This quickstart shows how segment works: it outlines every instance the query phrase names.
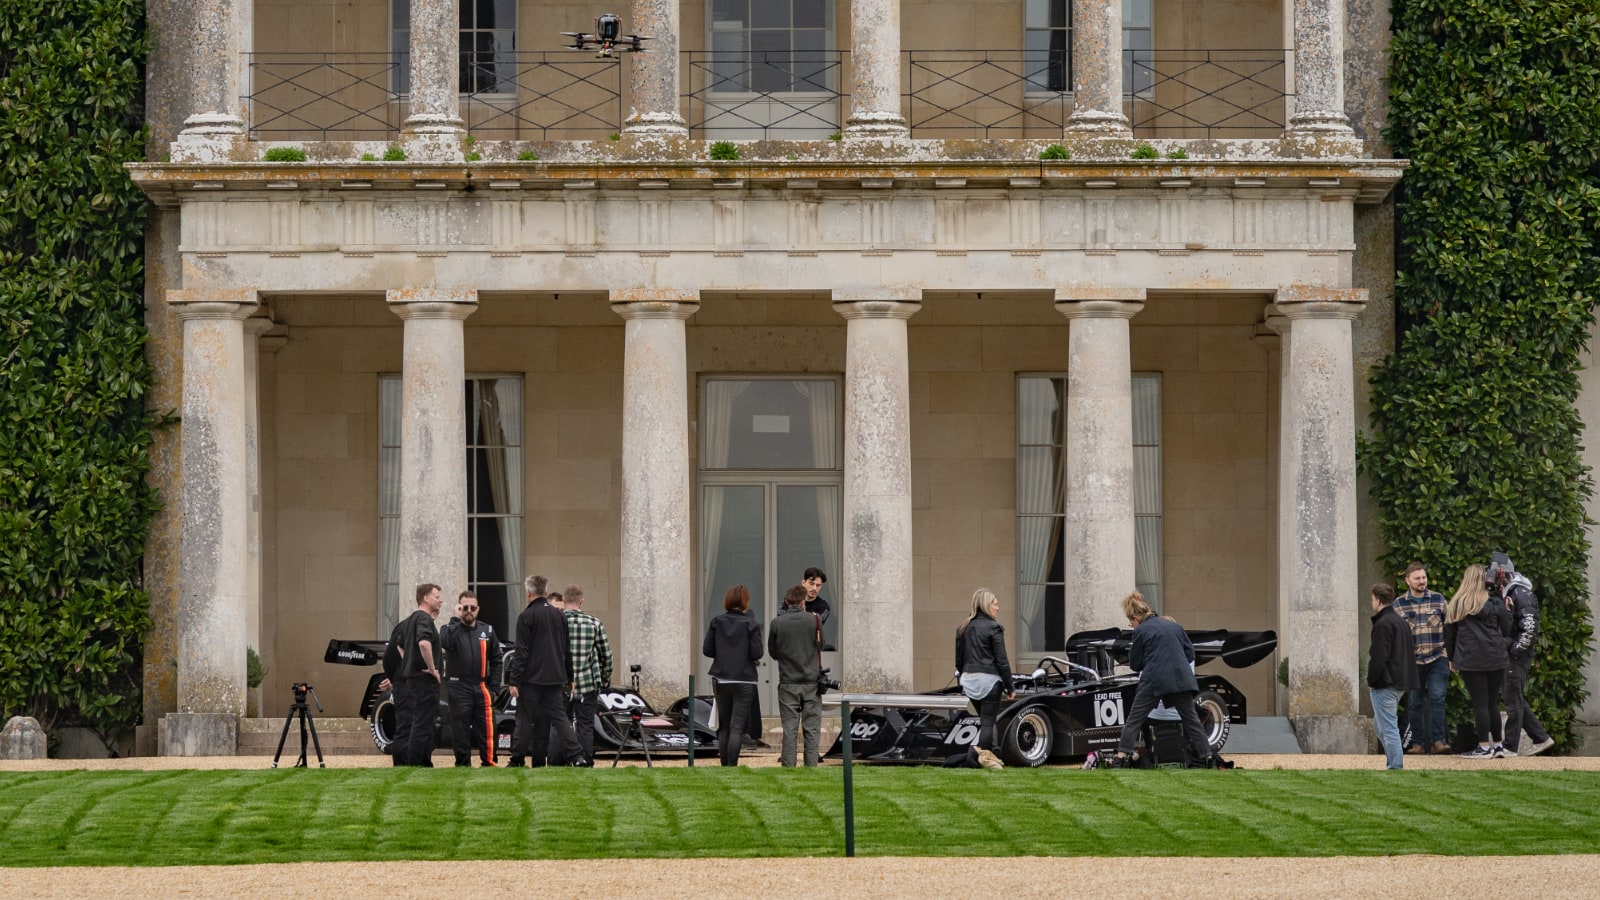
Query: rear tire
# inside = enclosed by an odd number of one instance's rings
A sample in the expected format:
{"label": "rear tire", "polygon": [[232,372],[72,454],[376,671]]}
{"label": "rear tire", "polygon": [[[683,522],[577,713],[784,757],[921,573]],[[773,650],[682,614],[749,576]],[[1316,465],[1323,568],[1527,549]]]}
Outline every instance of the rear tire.
{"label": "rear tire", "polygon": [[1053,729],[1049,713],[1042,706],[1030,706],[1018,712],[1005,727],[1001,742],[1000,754],[1006,765],[1024,767],[1037,767],[1048,761],[1052,749]]}
{"label": "rear tire", "polygon": [[396,708],[392,691],[384,691],[373,706],[369,725],[374,742],[380,752],[392,755],[396,728]]}
{"label": "rear tire", "polygon": [[1213,691],[1203,690],[1198,693],[1195,704],[1211,754],[1215,755],[1219,753],[1227,741],[1231,727],[1227,705],[1221,695]]}

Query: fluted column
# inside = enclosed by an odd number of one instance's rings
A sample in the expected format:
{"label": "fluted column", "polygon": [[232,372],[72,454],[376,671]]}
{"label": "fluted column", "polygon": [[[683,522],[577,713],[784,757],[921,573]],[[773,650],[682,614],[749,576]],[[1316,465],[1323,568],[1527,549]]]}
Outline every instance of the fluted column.
{"label": "fluted column", "polygon": [[1084,288],[1058,290],[1055,308],[1070,320],[1066,409],[1066,466],[1065,579],[1068,586],[1067,633],[1124,625],[1121,600],[1136,587],[1130,321],[1143,307],[1143,289]]}
{"label": "fluted column", "polygon": [[182,530],[179,565],[177,711],[161,721],[160,748],[162,755],[193,756],[230,755],[236,753],[238,718],[244,713],[246,685],[246,586],[248,566],[248,492],[245,384],[244,320],[255,308],[255,291],[246,289],[169,290],[167,297],[183,328],[183,394],[180,444],[182,467]]}
{"label": "fluted column", "polygon": [[459,21],[456,0],[410,0],[409,39],[410,110],[402,130],[408,135],[442,135],[452,137],[465,130],[459,107]]}
{"label": "fluted column", "polygon": [[1357,559],[1355,426],[1352,320],[1364,307],[1366,291],[1295,285],[1278,290],[1276,306],[1289,323],[1288,348],[1283,361],[1280,441],[1278,589],[1288,613],[1289,647],[1289,714],[1305,752],[1365,752],[1366,739],[1358,717],[1358,633],[1353,607],[1365,602],[1359,583]]}
{"label": "fluted column", "polygon": [[680,14],[678,0],[631,0],[631,33],[650,36],[645,51],[629,55],[631,110],[623,130],[631,134],[686,135],[687,131],[685,120],[679,112],[679,82]]}
{"label": "fluted column", "polygon": [[421,583],[439,583],[449,597],[466,586],[468,576],[465,387],[464,321],[477,307],[477,292],[471,289],[412,288],[387,291],[387,304],[404,322],[402,369],[400,507],[398,562],[399,606],[395,614],[401,619],[415,609],[414,588]]}
{"label": "fluted column", "polygon": [[851,110],[844,131],[846,137],[901,137],[909,133],[900,105],[900,0],[851,0],[851,53],[852,81]]}
{"label": "fluted column", "polygon": [[641,664],[641,692],[652,705],[662,709],[682,695],[690,663],[693,584],[690,521],[692,502],[690,480],[686,319],[698,309],[698,294],[692,290],[612,290],[611,308],[625,320],[623,395],[621,573],[622,625],[619,664]]}
{"label": "fluted column", "polygon": [[253,0],[204,0],[191,6],[182,31],[170,37],[184,44],[191,76],[186,85],[191,107],[178,138],[181,143],[227,141],[244,134],[246,130],[241,101],[244,87],[241,54],[247,50],[253,15]]}
{"label": "fluted column", "polygon": [[910,691],[914,678],[911,635],[913,630],[909,364],[907,321],[920,307],[920,291],[861,292],[850,296],[835,290],[833,308],[847,320],[844,401],[844,433],[842,595],[843,687],[850,692]]}
{"label": "fluted column", "polygon": [[1066,124],[1066,131],[1100,133],[1115,136],[1131,136],[1129,121],[1123,112],[1122,25],[1122,0],[1072,0],[1072,30],[1073,111]]}
{"label": "fluted column", "polygon": [[1354,134],[1346,116],[1344,104],[1344,0],[1292,0],[1293,36],[1293,85],[1292,110],[1285,133]]}

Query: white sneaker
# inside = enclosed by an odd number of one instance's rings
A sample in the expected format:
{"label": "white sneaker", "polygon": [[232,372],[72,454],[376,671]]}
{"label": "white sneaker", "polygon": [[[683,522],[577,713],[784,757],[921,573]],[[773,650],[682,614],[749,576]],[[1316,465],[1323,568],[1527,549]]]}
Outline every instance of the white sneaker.
{"label": "white sneaker", "polygon": [[1555,745],[1553,738],[1548,738],[1543,741],[1534,744],[1523,751],[1521,755],[1530,757],[1538,755],[1545,752]]}

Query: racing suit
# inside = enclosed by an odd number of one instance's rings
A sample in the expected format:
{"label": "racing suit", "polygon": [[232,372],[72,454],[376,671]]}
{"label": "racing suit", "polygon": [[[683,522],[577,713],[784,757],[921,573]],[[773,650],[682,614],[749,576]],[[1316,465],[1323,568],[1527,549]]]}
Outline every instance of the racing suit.
{"label": "racing suit", "polygon": [[456,766],[470,766],[473,750],[477,751],[484,766],[495,766],[495,741],[492,697],[501,680],[502,654],[493,626],[480,620],[468,627],[455,617],[440,631],[440,641],[446,655],[446,680],[451,718],[453,747]]}
{"label": "racing suit", "polygon": [[1513,622],[1508,650],[1509,660],[1503,687],[1503,700],[1507,717],[1504,727],[1504,746],[1513,753],[1519,749],[1521,733],[1524,729],[1536,744],[1549,740],[1548,732],[1534,714],[1525,697],[1525,690],[1530,671],[1538,635],[1539,603],[1531,588],[1531,582],[1520,573],[1515,573],[1503,593],[1511,602]]}

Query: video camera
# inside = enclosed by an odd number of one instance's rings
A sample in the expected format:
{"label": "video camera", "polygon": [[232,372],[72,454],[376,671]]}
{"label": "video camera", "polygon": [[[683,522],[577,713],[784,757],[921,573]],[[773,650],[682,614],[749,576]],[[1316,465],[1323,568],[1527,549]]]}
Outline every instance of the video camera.
{"label": "video camera", "polygon": [[824,668],[820,670],[817,681],[819,693],[825,693],[830,690],[838,691],[842,690],[840,682],[828,677],[831,670],[830,668]]}

